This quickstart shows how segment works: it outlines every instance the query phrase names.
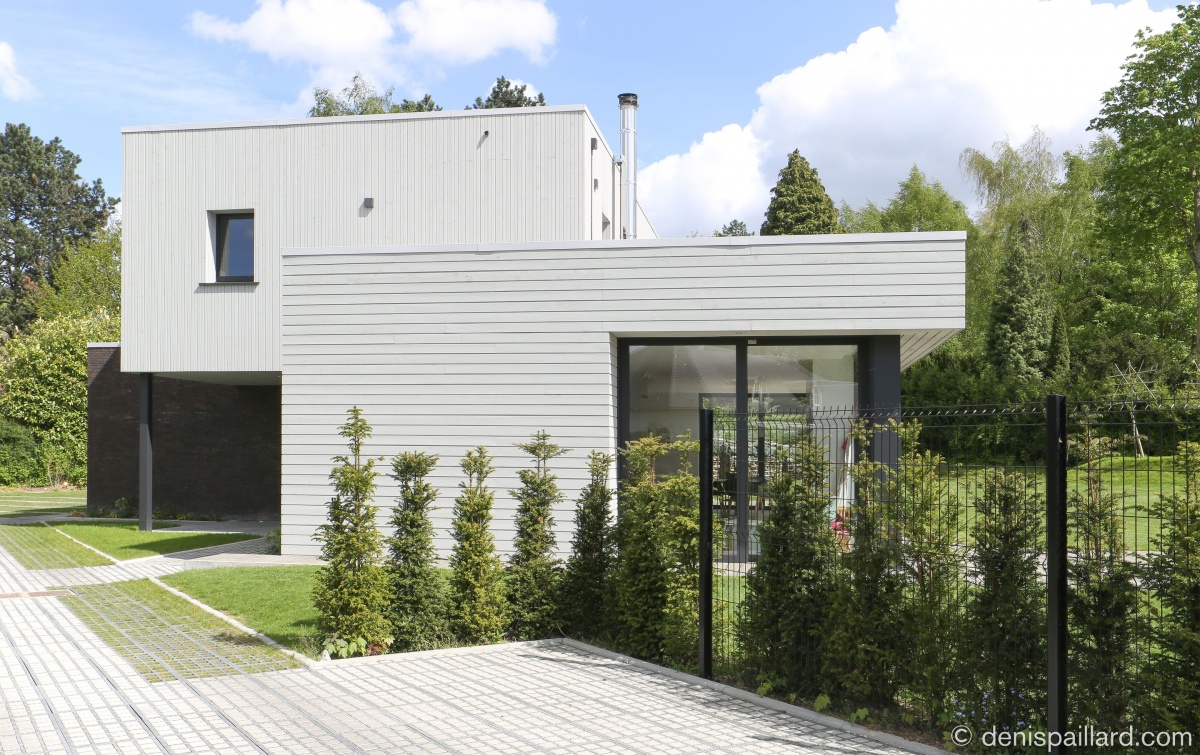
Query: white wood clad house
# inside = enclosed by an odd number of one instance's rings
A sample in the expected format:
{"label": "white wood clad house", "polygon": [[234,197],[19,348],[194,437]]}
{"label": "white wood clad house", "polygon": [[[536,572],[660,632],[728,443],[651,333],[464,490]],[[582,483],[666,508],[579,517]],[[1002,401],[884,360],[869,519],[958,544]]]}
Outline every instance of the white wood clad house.
{"label": "white wood clad house", "polygon": [[[442,459],[433,481],[441,491],[435,522],[444,551],[463,451],[482,443],[496,456],[494,529],[502,552],[511,545],[516,471],[526,463],[515,445],[543,428],[572,452],[554,462],[567,501],[557,515],[560,547],[569,543],[573,499],[585,482],[587,453],[608,451],[641,432],[675,432],[695,415],[697,394],[745,403],[747,389],[803,403],[899,404],[899,372],[965,327],[965,233],[942,233],[657,240],[645,219],[638,239],[623,239],[621,168],[583,106],[126,129],[122,371],[236,385],[280,384],[281,523],[284,553],[316,554],[312,533],[324,519],[331,457],[346,450],[337,430],[350,406],[361,406],[375,431],[366,452],[387,457],[408,449],[438,453]],[[223,247],[237,217],[252,223],[253,269],[221,279]],[[385,475],[380,480],[381,524],[397,489]]]}

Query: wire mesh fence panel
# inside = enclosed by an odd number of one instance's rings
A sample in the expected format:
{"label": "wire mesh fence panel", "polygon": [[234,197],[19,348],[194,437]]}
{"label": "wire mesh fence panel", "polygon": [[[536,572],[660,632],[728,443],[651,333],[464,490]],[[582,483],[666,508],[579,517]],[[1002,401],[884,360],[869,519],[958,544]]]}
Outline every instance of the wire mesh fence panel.
{"label": "wire mesh fence panel", "polygon": [[1069,661],[1071,726],[1133,727],[1145,731],[1187,730],[1200,735],[1200,444],[1200,407],[1193,404],[1165,402],[1077,403],[1070,405],[1068,488]]}
{"label": "wire mesh fence panel", "polygon": [[713,423],[713,515],[718,527],[713,584],[713,664],[716,677],[766,693],[855,709],[865,706],[916,725],[935,725],[950,720],[1022,722],[1034,719],[1045,698],[1044,586],[1039,579],[1043,562],[1044,408],[1036,405],[875,412],[825,409],[801,414],[727,414]]}

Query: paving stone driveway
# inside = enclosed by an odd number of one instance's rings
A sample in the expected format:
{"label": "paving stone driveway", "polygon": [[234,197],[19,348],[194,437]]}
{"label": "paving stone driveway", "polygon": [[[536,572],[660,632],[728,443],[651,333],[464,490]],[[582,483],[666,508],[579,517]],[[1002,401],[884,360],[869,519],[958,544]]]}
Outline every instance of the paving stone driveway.
{"label": "paving stone driveway", "polygon": [[[520,643],[318,663],[292,670],[150,683],[97,637],[55,595],[0,597],[0,753],[116,753],[139,752],[321,753],[634,752],[661,753],[734,752],[761,753],[904,753],[901,749],[788,714],[634,664],[563,643]],[[72,584],[107,582],[125,569],[128,579],[177,568],[188,560],[153,557],[126,566],[71,569]],[[28,571],[0,549],[0,592],[29,594],[59,584],[46,572]],[[219,553],[204,562],[220,564]]]}

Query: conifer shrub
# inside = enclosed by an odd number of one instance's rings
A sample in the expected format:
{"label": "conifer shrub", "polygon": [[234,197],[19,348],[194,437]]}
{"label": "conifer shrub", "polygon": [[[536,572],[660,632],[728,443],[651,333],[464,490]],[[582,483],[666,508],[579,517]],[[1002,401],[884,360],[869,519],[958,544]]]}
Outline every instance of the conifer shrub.
{"label": "conifer shrub", "polygon": [[474,644],[502,641],[506,625],[506,601],[502,564],[496,552],[494,538],[490,528],[494,495],[486,486],[486,480],[494,470],[489,454],[482,445],[468,451],[459,464],[468,478],[459,484],[460,493],[455,502],[452,530],[454,543],[450,564],[452,569],[451,588],[452,603],[451,628],[461,641]]}
{"label": "conifer shrub", "polygon": [[858,494],[849,516],[852,546],[843,554],[827,626],[823,673],[827,693],[834,701],[883,709],[893,706],[899,686],[901,645],[905,641],[901,616],[903,583],[894,566],[900,561],[899,545],[889,527],[890,515],[884,493],[890,483],[891,470],[884,464],[870,460],[870,446],[878,427],[864,420],[853,425],[850,435],[858,450],[859,458],[848,470]]}
{"label": "conifer shrub", "polygon": [[[688,463],[689,454],[697,453],[698,443],[684,439],[665,444],[655,435],[629,442],[624,450],[629,476],[622,489],[621,509],[615,532],[618,560],[614,575],[614,603],[618,640],[624,651],[641,658],[683,667],[694,665],[698,640],[699,560],[699,484]],[[678,472],[656,478],[655,461],[666,454],[677,454],[681,460]]]}
{"label": "conifer shrub", "polygon": [[372,432],[359,407],[353,407],[339,432],[348,442],[350,456],[334,456],[335,466],[329,475],[336,493],[328,505],[328,521],[317,528],[314,538],[321,542],[321,555],[326,564],[316,571],[313,599],[317,612],[316,626],[327,642],[339,640],[349,643],[363,641],[357,645],[366,654],[384,652],[391,643],[390,626],[385,614],[389,599],[388,579],[382,564],[382,539],[375,522],[377,508],[372,502],[378,474],[372,458],[363,459],[363,445]]}
{"label": "conifer shrub", "polygon": [[571,553],[562,575],[559,604],[564,630],[569,635],[595,639],[603,635],[610,629],[606,616],[606,607],[610,601],[611,573],[616,559],[611,505],[614,493],[607,483],[613,455],[593,451],[587,460],[590,478],[576,502],[575,527]]}
{"label": "conifer shrub", "polygon": [[1124,495],[1108,491],[1099,462],[1107,439],[1098,436],[1089,418],[1084,417],[1078,446],[1082,451],[1084,466],[1082,470],[1083,490],[1071,490],[1068,495],[1069,524],[1073,545],[1068,562],[1068,574],[1071,585],[1068,595],[1070,646],[1072,726],[1094,725],[1117,729],[1124,727],[1131,701],[1131,690],[1127,681],[1133,669],[1132,657],[1137,598],[1135,563],[1127,559],[1124,532]]}
{"label": "conifer shrub", "polygon": [[558,585],[561,569],[560,562],[555,557],[556,541],[553,531],[553,508],[564,499],[557,485],[557,477],[549,472],[547,462],[569,451],[550,441],[548,433],[538,430],[528,443],[517,444],[519,448],[533,458],[534,467],[517,472],[522,487],[509,492],[518,503],[515,522],[514,552],[509,561],[506,579],[508,606],[508,634],[517,639],[537,639],[546,637],[556,628],[558,616]]}
{"label": "conifer shrub", "polygon": [[772,692],[790,692],[814,698],[820,691],[823,662],[823,634],[836,584],[835,572],[841,549],[836,531],[831,526],[834,520],[830,505],[829,477],[830,465],[824,444],[806,433],[793,444],[780,447],[776,452],[775,474],[769,482],[770,516],[757,530],[762,552],[745,579],[745,596],[738,628],[748,666],[762,677],[772,679]]}
{"label": "conifer shrub", "polygon": [[435,565],[437,555],[433,540],[433,525],[429,518],[438,492],[426,479],[438,462],[437,455],[418,452],[405,452],[392,459],[392,475],[401,489],[390,521],[395,532],[387,541],[391,598],[388,613],[393,633],[395,650],[406,651],[433,649],[444,643],[448,634],[446,596]]}
{"label": "conifer shrub", "polygon": [[981,495],[976,499],[976,516],[971,532],[974,545],[970,569],[970,581],[975,587],[969,594],[960,647],[969,649],[970,657],[961,660],[961,678],[964,691],[958,712],[976,732],[996,728],[1002,732],[1035,728],[1044,715],[1046,700],[1046,591],[1039,575],[1039,557],[1042,550],[1044,500],[1038,500],[1032,482],[1022,474],[993,468],[983,474]]}
{"label": "conifer shrub", "polygon": [[1143,630],[1155,645],[1141,676],[1142,694],[1138,695],[1140,725],[1143,730],[1200,732],[1200,443],[1180,442],[1174,458],[1176,473],[1184,476],[1183,490],[1161,497],[1151,510],[1153,516],[1161,518],[1163,530],[1151,538],[1152,547],[1144,572],[1144,584],[1150,590],[1149,611]]}
{"label": "conifer shrub", "polygon": [[935,722],[943,715],[953,685],[955,640],[960,636],[960,615],[956,604],[963,573],[963,565],[958,544],[962,507],[946,476],[940,472],[946,462],[941,455],[920,448],[920,422],[898,423],[893,422],[892,428],[901,450],[896,471],[889,492],[902,558],[904,589],[902,616],[904,631],[902,682],[918,707]]}

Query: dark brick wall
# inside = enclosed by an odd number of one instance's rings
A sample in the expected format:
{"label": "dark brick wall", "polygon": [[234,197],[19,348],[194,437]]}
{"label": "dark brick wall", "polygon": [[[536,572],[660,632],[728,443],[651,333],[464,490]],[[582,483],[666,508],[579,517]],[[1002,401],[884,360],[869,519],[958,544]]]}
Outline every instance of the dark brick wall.
{"label": "dark brick wall", "polygon": [[[281,402],[279,386],[229,386],[155,377],[153,382],[154,498],[155,508],[233,518],[277,521],[280,516],[281,465]],[[138,374],[120,372],[120,350],[114,347],[89,347],[88,448],[88,508],[109,505],[122,496],[136,498],[138,489]]]}

